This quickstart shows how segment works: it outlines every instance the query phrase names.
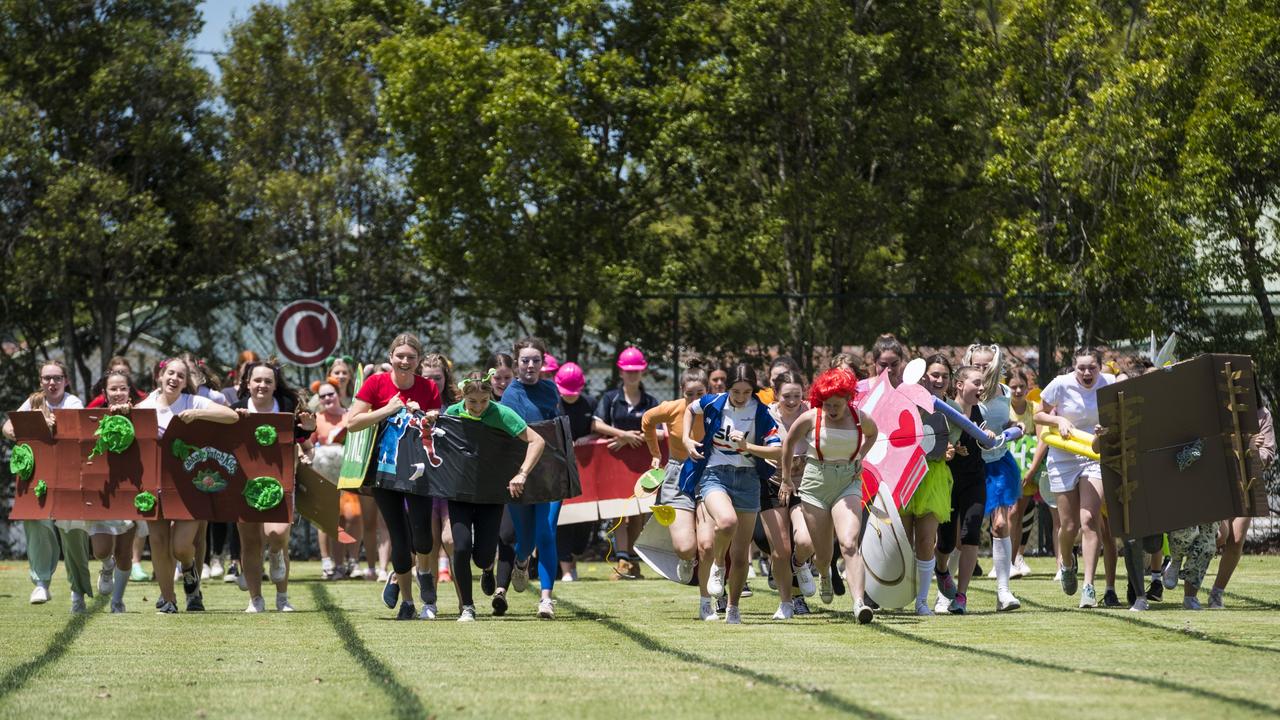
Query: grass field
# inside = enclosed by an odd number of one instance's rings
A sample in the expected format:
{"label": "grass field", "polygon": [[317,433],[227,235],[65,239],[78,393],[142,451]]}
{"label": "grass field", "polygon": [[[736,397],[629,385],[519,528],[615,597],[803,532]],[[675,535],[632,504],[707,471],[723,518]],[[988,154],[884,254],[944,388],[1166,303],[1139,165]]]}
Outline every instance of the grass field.
{"label": "grass field", "polygon": [[[373,582],[320,582],[318,563],[294,564],[291,594],[297,614],[244,615],[246,596],[230,584],[206,583],[206,614],[155,615],[155,584],[130,585],[127,615],[110,615],[99,598],[87,615],[70,616],[65,576],[58,572],[51,604],[31,607],[24,563],[0,564],[0,718],[299,717],[775,717],[805,713],[883,718],[1034,717],[1280,717],[1280,558],[1247,556],[1240,565],[1224,611],[1187,612],[1169,601],[1142,615],[1121,610],[1078,611],[1051,580],[1048,561],[1031,561],[1037,575],[1013,583],[1024,609],[996,616],[993,580],[978,580],[970,593],[971,615],[928,618],[883,613],[868,627],[850,622],[847,597],[807,617],[780,624],[769,621],[777,600],[760,579],[755,596],[744,601],[744,626],[695,621],[696,597],[667,581],[608,582],[604,565],[585,565],[581,582],[557,585],[557,621],[539,621],[533,616],[536,594],[514,595],[509,617],[493,620],[484,604],[479,623],[457,624],[451,603],[437,622],[393,622]],[[446,583],[440,598],[453,596]]]}

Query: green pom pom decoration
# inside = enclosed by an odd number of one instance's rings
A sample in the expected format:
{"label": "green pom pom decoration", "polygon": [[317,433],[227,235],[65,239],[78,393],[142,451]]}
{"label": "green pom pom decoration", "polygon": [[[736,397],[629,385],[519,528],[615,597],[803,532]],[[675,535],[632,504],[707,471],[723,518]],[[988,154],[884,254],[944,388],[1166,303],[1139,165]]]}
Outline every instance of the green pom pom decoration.
{"label": "green pom pom decoration", "polygon": [[124,452],[133,444],[135,437],[135,429],[129,418],[121,415],[106,415],[100,421],[95,433],[97,440],[89,456],[89,460],[108,451],[117,454]]}
{"label": "green pom pom decoration", "polygon": [[32,449],[29,444],[22,443],[13,448],[10,460],[9,467],[11,474],[16,477],[19,481],[25,481],[31,478],[34,472],[34,454]]}
{"label": "green pom pom decoration", "polygon": [[157,500],[155,495],[147,491],[143,491],[135,495],[133,502],[135,509],[141,513],[150,513],[155,507]]}
{"label": "green pom pom decoration", "polygon": [[185,461],[190,454],[198,449],[198,446],[191,445],[180,439],[174,439],[171,450],[174,456],[181,460]]}
{"label": "green pom pom decoration", "polygon": [[227,478],[219,472],[212,470],[202,470],[194,476],[193,481],[196,489],[206,493],[212,493],[219,492],[226,489],[228,482]]}
{"label": "green pom pom decoration", "polygon": [[259,426],[255,429],[255,438],[259,445],[264,446],[269,446],[275,444],[277,439],[277,431],[273,426],[264,424]]}
{"label": "green pom pom decoration", "polygon": [[254,478],[247,482],[243,494],[248,504],[254,509],[260,511],[266,511],[278,506],[283,499],[284,494],[283,487],[277,479],[267,476]]}
{"label": "green pom pom decoration", "polygon": [[34,494],[38,500],[42,501],[47,494],[47,484],[45,480],[42,479],[37,481],[34,488]]}

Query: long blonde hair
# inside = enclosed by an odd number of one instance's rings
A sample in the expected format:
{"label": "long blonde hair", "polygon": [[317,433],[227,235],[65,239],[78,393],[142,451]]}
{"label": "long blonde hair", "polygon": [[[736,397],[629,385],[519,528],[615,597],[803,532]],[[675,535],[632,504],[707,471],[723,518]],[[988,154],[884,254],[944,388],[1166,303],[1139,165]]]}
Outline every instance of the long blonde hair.
{"label": "long blonde hair", "polygon": [[1000,392],[1000,385],[1004,375],[1003,366],[1004,357],[1001,347],[997,344],[984,345],[976,343],[968,346],[962,361],[963,366],[974,366],[973,358],[975,354],[984,352],[992,355],[991,363],[983,374],[984,389],[980,399],[985,403],[996,397]]}

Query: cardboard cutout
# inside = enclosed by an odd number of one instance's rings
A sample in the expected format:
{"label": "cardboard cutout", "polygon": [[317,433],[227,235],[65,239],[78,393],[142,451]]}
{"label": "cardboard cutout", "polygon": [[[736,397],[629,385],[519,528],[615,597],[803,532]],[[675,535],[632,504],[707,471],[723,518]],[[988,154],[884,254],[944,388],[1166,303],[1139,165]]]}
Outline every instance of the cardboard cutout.
{"label": "cardboard cutout", "polygon": [[[337,484],[337,488],[355,490],[364,485],[373,453],[378,426],[374,425],[353,433],[347,432],[343,447],[343,458]],[[359,391],[364,379],[363,367],[357,367],[352,389],[352,395]]]}
{"label": "cardboard cutout", "polygon": [[883,608],[900,608],[912,603],[916,597],[918,580],[915,565],[915,556],[887,484],[881,484],[874,499],[868,504],[867,527],[863,535],[861,550],[865,566],[865,585],[867,594]]}
{"label": "cardboard cutout", "polygon": [[[868,391],[859,396],[855,404],[876,423],[879,433],[871,449],[863,460],[863,502],[868,503],[876,496],[880,484],[886,484],[897,508],[907,504],[927,471],[925,452],[921,447],[922,425],[917,411],[918,403],[911,398],[913,391],[901,392],[892,386],[885,371],[871,385]],[[916,384],[906,388],[917,388],[927,394],[927,390]]]}
{"label": "cardboard cutout", "polygon": [[[172,520],[209,520],[221,522],[292,522],[294,493],[294,416],[286,413],[249,414],[231,425],[204,421],[184,422],[175,418],[160,442],[160,517]],[[248,482],[256,477],[271,477],[279,481],[284,493],[283,501],[268,510],[256,510],[247,503],[243,493]],[[276,430],[276,440],[268,446],[260,445],[254,431],[265,423]]]}
{"label": "cardboard cutout", "polygon": [[301,464],[297,466],[296,479],[296,507],[298,514],[310,521],[319,529],[333,536],[337,536],[339,531],[339,521],[340,491],[337,486],[309,465]]}
{"label": "cardboard cutout", "polygon": [[[564,502],[561,509],[560,524],[566,524],[637,515],[649,511],[656,499],[654,494],[635,497],[635,479],[650,469],[652,459],[646,446],[628,447],[624,446],[615,451],[608,448],[609,439],[598,438],[574,446],[582,491],[580,495]],[[666,450],[664,446],[663,467],[666,463]]]}
{"label": "cardboard cutout", "polygon": [[[673,548],[669,530],[656,522],[648,522],[635,542],[635,551],[645,563],[657,573],[666,579],[679,583],[676,570],[679,559]],[[697,586],[697,575],[696,571],[687,584]]]}

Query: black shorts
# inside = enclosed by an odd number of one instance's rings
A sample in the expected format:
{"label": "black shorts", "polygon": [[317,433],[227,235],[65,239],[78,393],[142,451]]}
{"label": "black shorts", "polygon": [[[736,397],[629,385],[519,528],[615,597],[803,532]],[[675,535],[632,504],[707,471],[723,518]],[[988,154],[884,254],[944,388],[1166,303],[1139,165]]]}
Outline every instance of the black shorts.
{"label": "black shorts", "polygon": [[[762,511],[783,507],[778,495],[778,490],[780,486],[780,476],[776,475],[767,480],[761,480],[760,507]],[[787,508],[799,506],[801,502],[798,489],[790,497],[787,504]],[[793,484],[797,482],[793,478]]]}
{"label": "black shorts", "polygon": [[981,529],[985,515],[986,490],[985,477],[976,475],[971,477],[955,476],[952,491],[952,508],[949,520],[938,527],[938,549],[945,554],[955,550],[957,544],[976,546],[981,542]]}

